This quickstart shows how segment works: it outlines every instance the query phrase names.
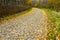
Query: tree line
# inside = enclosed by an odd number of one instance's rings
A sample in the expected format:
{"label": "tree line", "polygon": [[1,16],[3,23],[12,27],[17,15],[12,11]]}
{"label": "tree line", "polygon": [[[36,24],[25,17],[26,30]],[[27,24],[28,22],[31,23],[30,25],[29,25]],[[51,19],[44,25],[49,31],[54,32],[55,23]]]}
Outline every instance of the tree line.
{"label": "tree line", "polygon": [[[37,0],[39,1],[35,0],[36,1],[30,0],[24,0],[25,4],[36,7],[43,8],[47,8],[52,9],[56,11],[60,11],[60,0]],[[33,2],[32,3],[32,1],[33,1]]]}
{"label": "tree line", "polygon": [[47,8],[52,9],[56,11],[60,11],[60,0],[0,0],[0,16],[6,15],[15,14],[15,13],[23,11],[33,7],[43,8]]}

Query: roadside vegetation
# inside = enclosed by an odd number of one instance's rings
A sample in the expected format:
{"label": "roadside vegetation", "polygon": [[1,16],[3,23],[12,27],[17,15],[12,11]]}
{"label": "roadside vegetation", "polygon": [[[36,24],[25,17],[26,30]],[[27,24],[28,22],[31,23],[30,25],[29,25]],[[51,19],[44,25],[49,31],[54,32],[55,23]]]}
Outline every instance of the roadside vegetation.
{"label": "roadside vegetation", "polygon": [[60,35],[60,14],[59,16],[60,13],[52,10],[50,9],[43,9],[45,10],[47,14],[49,19],[50,19],[51,23],[51,25],[48,29],[48,34],[47,32],[48,37],[52,39],[52,40],[56,40],[60,39],[59,37]]}

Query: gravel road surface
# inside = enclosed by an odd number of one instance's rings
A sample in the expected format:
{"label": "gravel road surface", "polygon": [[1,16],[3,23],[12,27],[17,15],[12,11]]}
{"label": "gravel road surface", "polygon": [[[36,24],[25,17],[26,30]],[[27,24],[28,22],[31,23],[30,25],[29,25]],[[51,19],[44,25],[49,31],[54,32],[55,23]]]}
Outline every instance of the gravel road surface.
{"label": "gravel road surface", "polygon": [[25,14],[20,16],[18,16],[15,18],[12,17],[11,19],[5,20],[4,21],[0,23],[0,40],[44,40],[46,39],[43,39],[47,37],[46,32],[47,28],[45,27],[48,27],[48,18],[46,14],[43,10],[36,8],[32,8],[32,10]]}

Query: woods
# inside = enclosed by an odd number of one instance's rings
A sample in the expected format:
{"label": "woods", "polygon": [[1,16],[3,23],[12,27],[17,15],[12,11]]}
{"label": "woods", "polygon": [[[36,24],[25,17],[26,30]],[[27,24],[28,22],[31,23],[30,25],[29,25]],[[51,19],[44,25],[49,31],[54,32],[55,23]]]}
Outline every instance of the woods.
{"label": "woods", "polygon": [[46,8],[54,10],[58,12],[59,10],[60,12],[60,0],[0,0],[0,17],[2,15],[15,13],[18,12],[20,12],[33,7],[42,8]]}
{"label": "woods", "polygon": [[57,11],[60,11],[60,0],[49,0],[48,3],[49,1],[48,6]]}
{"label": "woods", "polygon": [[24,0],[0,0],[0,18],[2,16],[14,14],[28,9],[31,7],[27,5],[26,4]]}

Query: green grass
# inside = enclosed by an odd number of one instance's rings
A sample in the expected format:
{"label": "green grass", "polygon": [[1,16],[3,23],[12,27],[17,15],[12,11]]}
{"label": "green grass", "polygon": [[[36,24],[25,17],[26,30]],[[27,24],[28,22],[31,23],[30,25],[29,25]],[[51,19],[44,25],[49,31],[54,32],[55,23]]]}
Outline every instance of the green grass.
{"label": "green grass", "polygon": [[49,9],[46,9],[48,14],[49,15],[52,22],[55,22],[55,25],[59,33],[60,31],[60,15],[58,15],[59,13]]}
{"label": "green grass", "polygon": [[[53,10],[49,9],[44,9],[46,12],[51,21],[52,22],[53,22],[55,27],[52,29],[52,27],[50,27],[52,31],[48,34],[49,35],[47,36],[53,40],[55,40],[58,33],[60,33],[60,17],[59,13]],[[57,31],[57,33],[52,30],[55,28],[57,29],[54,31]],[[55,35],[55,33],[56,33],[56,34]]]}

